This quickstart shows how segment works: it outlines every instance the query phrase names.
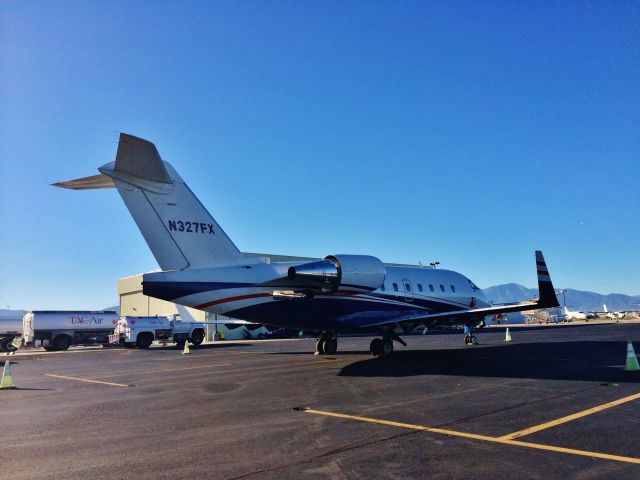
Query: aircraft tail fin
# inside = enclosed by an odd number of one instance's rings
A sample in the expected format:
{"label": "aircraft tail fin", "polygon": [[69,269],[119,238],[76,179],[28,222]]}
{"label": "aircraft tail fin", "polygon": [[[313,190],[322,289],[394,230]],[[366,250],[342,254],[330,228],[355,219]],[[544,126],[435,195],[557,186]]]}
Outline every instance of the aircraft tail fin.
{"label": "aircraft tail fin", "polygon": [[162,270],[178,270],[235,264],[242,261],[243,255],[233,243],[170,164],[162,160],[154,143],[121,132],[115,161],[99,168],[100,175],[54,184],[58,187],[76,189],[106,188],[115,186],[145,239]]}
{"label": "aircraft tail fin", "polygon": [[545,260],[541,251],[535,251],[536,257],[537,274],[539,295],[538,306],[537,308],[551,308],[558,307],[559,303],[553,286]]}

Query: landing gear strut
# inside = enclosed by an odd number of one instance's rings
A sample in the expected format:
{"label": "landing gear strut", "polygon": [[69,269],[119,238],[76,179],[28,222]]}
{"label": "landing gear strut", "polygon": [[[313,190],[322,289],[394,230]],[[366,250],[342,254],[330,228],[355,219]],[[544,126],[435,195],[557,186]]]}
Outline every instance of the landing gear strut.
{"label": "landing gear strut", "polygon": [[333,333],[323,333],[317,341],[316,346],[316,355],[323,355],[325,354],[330,355],[334,355],[337,351],[337,335]]}

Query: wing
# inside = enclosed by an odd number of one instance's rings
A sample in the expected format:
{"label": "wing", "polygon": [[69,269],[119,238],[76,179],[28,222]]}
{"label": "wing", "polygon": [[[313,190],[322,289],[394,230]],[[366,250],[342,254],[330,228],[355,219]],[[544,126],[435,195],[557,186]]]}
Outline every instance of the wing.
{"label": "wing", "polygon": [[388,326],[392,327],[397,326],[412,329],[421,323],[477,325],[483,321],[486,316],[498,314],[559,307],[559,305],[542,252],[536,250],[536,260],[539,296],[538,301],[530,301],[509,305],[503,305],[431,314],[419,314],[392,319],[377,323],[365,325],[367,328],[374,327]]}

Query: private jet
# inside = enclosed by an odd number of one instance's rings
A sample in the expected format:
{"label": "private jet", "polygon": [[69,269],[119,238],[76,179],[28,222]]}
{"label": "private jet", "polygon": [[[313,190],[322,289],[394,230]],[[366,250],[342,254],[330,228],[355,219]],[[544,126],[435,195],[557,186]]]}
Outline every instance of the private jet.
{"label": "private jet", "polygon": [[236,319],[278,327],[319,332],[316,354],[336,354],[339,333],[367,333],[377,335],[370,343],[370,353],[377,357],[392,354],[395,342],[407,345],[400,335],[437,326],[463,326],[468,333],[465,337],[466,344],[476,344],[475,328],[484,325],[485,317],[533,309],[558,307],[558,303],[545,261],[540,251],[535,252],[539,296],[537,300],[502,306],[492,306],[481,290],[465,275],[451,270],[386,264],[374,256],[357,254],[330,254],[321,259],[309,261],[272,262],[270,256],[258,257],[242,253],[189,188],[171,164],[162,160],[154,144],[146,140],[122,133],[119,140],[115,161],[100,167],[97,175],[54,184],[59,187],[80,190],[102,188],[116,188],[162,270],[143,275],[143,291],[145,295]]}

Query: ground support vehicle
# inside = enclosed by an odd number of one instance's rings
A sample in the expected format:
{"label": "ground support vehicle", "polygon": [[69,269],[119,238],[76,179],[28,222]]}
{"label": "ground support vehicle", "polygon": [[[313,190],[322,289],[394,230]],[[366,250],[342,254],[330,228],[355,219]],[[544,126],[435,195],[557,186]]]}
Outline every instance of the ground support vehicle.
{"label": "ground support vehicle", "polygon": [[17,350],[17,346],[15,344],[14,339],[19,339],[22,335],[22,318],[4,318],[0,319],[0,352],[11,352]]}
{"label": "ground support vehicle", "polygon": [[22,346],[43,347],[48,350],[66,350],[72,345],[108,345],[108,338],[118,319],[118,314],[114,311],[30,311],[25,314],[22,321]]}
{"label": "ground support vehicle", "polygon": [[161,341],[174,342],[179,346],[183,346],[188,341],[196,345],[201,344],[205,336],[204,325],[197,323],[177,321],[164,316],[143,317],[123,316],[117,322],[112,335],[109,336],[109,343],[118,344],[131,348],[148,348],[154,340]]}

